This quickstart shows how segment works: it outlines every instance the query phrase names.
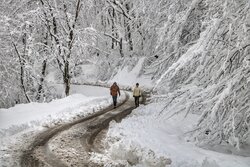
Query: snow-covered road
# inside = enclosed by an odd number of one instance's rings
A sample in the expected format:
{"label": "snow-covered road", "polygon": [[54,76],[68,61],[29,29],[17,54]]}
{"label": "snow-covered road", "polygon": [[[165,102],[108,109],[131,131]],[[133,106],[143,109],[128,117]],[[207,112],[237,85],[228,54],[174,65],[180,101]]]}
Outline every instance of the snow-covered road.
{"label": "snow-covered road", "polygon": [[100,132],[108,126],[110,121],[114,120],[118,121],[130,113],[134,107],[130,97],[130,100],[128,94],[124,104],[120,104],[120,106],[113,110],[111,106],[106,109],[92,115],[67,124],[56,126],[45,131],[36,136],[34,141],[27,150],[25,150],[22,156],[21,161],[21,166],[24,167],[49,166],[57,167],[76,166],[97,166],[101,164],[92,163],[89,159],[89,151],[93,152],[94,148],[93,144],[95,139],[99,132]]}
{"label": "snow-covered road", "polygon": [[[250,163],[250,157],[244,157],[207,150],[197,147],[186,135],[197,121],[198,115],[190,114],[185,118],[185,113],[179,113],[168,119],[170,111],[161,115],[161,110],[164,106],[158,103],[153,102],[148,105],[142,105],[134,110],[129,116],[120,123],[116,123],[123,115],[120,114],[123,110],[125,115],[131,111],[125,109],[133,106],[133,102],[126,106],[126,104],[116,111],[106,112],[106,116],[100,115],[98,118],[86,119],[91,115],[100,111],[112,104],[112,100],[107,89],[101,89],[96,87],[80,86],[75,86],[72,90],[76,92],[85,92],[81,89],[87,89],[86,92],[90,93],[87,97],[81,94],[75,94],[65,98],[53,101],[49,103],[42,103],[21,104],[9,109],[0,109],[0,143],[0,167],[19,167],[21,161],[23,166],[27,167],[46,166],[83,166],[84,163],[88,166],[116,166],[159,167],[165,167],[172,159],[171,167],[249,167]],[[120,102],[124,101],[126,97],[124,92],[119,99]],[[101,131],[108,123],[110,120],[111,122],[109,128]],[[98,90],[99,96],[94,92]],[[94,96],[90,96],[92,91]],[[174,111],[174,107],[169,109]],[[111,121],[111,117],[115,120]]]}
{"label": "snow-covered road", "polygon": [[[58,99],[48,103],[38,103],[20,104],[8,109],[0,109],[0,167],[20,167],[20,158],[23,151],[28,149],[31,143],[33,143],[36,136],[46,130],[56,126],[66,124],[93,114],[106,108],[112,104],[112,99],[109,93],[109,89],[105,88],[98,87],[92,86],[86,86],[72,85],[71,95],[67,97],[62,99]],[[118,98],[118,102],[124,101],[126,95],[122,92],[121,96]],[[57,85],[56,88],[58,93],[62,92],[63,87]]]}

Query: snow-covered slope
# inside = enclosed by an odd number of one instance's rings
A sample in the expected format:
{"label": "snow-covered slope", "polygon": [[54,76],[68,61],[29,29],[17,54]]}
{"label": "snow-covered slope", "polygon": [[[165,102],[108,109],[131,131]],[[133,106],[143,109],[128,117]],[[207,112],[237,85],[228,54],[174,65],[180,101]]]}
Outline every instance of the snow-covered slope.
{"label": "snow-covered slope", "polygon": [[[94,83],[98,82],[110,84],[115,81],[120,85],[132,87],[138,81],[143,88],[152,88],[153,92],[151,103],[156,108],[159,118],[152,117],[163,122],[162,126],[172,126],[168,122],[171,115],[179,115],[188,117],[192,116],[192,133],[182,134],[186,132],[179,129],[180,133],[173,135],[184,137],[201,147],[218,151],[250,156],[248,150],[250,143],[250,16],[250,0],[227,0],[223,1],[213,0],[170,0],[166,1],[156,0],[146,1],[142,0],[136,1],[129,1],[129,3],[133,3],[133,10],[127,13],[123,13],[131,22],[126,22],[125,26],[131,25],[134,29],[131,30],[130,38],[134,44],[134,51],[128,49],[131,42],[121,22],[117,18],[117,36],[123,39],[123,55],[120,54],[118,42],[115,47],[111,49],[111,43],[114,44],[114,37],[108,37],[113,30],[110,17],[102,13],[96,17],[91,15],[90,18],[97,18],[96,22],[89,21],[91,31],[84,31],[87,35],[77,39],[85,39],[81,53],[75,48],[75,53],[80,60],[80,65],[72,73],[72,82],[81,83],[89,82]],[[18,71],[18,60],[11,66],[3,66],[13,61],[8,56],[1,65],[1,85],[4,85],[0,89],[3,95],[0,99],[2,104],[8,106],[12,105],[19,100],[16,91],[24,99],[22,90],[19,85],[13,85],[14,81],[21,79],[8,71]],[[8,32],[6,27],[15,25],[10,24],[10,17],[0,19],[4,24],[2,36]],[[210,156],[204,152],[205,156],[198,160],[201,166],[203,161],[205,166],[213,166],[210,160],[203,159]],[[138,113],[142,114],[149,108],[142,108],[136,111],[130,121],[138,120]],[[246,158],[237,158],[232,164],[243,162],[246,166],[250,160]],[[166,131],[168,140],[171,133],[169,128],[154,127],[158,130]],[[31,94],[34,89],[31,84],[25,83]],[[109,4],[100,3],[100,8],[113,6]],[[51,76],[47,77],[54,82],[61,80]],[[227,166],[225,163],[217,162],[214,166]],[[3,55],[8,55],[11,50],[8,46]],[[27,65],[27,74],[32,73],[31,66]],[[117,134],[111,132],[109,136],[115,138]],[[131,138],[130,133],[124,131],[126,137]],[[78,59],[72,59],[71,63],[77,64]],[[132,128],[123,123],[121,128]],[[220,160],[222,161],[233,158],[229,156]],[[159,149],[150,144],[146,146],[156,149]],[[89,63],[83,64],[85,57]],[[118,5],[115,10],[121,13]],[[79,28],[79,37],[83,29]],[[133,126],[141,128],[139,123]],[[103,17],[108,21],[103,24]],[[141,132],[142,138],[147,136]],[[52,65],[54,70],[58,65]],[[34,46],[31,41],[30,47]],[[38,82],[34,82],[35,87]],[[186,164],[176,164],[181,166]]]}
{"label": "snow-covered slope", "polygon": [[[98,62],[102,70],[107,73],[105,81],[112,80],[108,83],[115,81],[122,85],[132,86],[138,81],[142,87],[152,87],[155,95],[154,101],[166,104],[162,113],[175,112],[194,113],[202,115],[197,123],[197,130],[193,132],[193,139],[203,146],[209,144],[213,145],[228,144],[236,148],[245,147],[250,144],[249,130],[250,116],[250,102],[249,104],[250,94],[250,5],[249,0],[231,1],[203,0],[197,0],[189,1],[183,0],[175,1],[177,0],[161,1],[155,0],[148,2],[144,2],[144,10],[140,11],[140,5],[136,3],[140,12],[145,12],[145,17],[150,18],[156,22],[150,22],[145,18],[145,23],[147,32],[145,46],[150,43],[150,47],[145,47],[141,50],[132,54],[125,52],[125,57],[120,57],[113,53],[106,58],[100,57]],[[170,108],[178,108],[178,110],[170,110]]]}
{"label": "snow-covered slope", "polygon": [[[250,4],[248,0],[234,1],[198,0],[189,1],[181,0],[179,1],[172,0],[168,1],[152,1],[152,9],[157,2],[162,6],[152,15],[156,19],[158,14],[162,16],[162,21],[154,28],[156,35],[154,35],[153,50],[144,50],[144,55],[148,55],[145,60],[141,69],[136,70],[142,72],[137,81],[140,81],[140,76],[146,76],[151,79],[154,95],[151,102],[155,102],[155,106],[161,106],[159,113],[162,119],[168,122],[169,116],[179,113],[183,114],[187,116],[195,114],[200,117],[194,123],[193,129],[190,133],[186,134],[192,142],[194,142],[201,147],[226,153],[249,156],[250,134],[250,105],[249,101],[250,97]],[[221,166],[237,165],[240,160],[229,164],[217,163]],[[125,147],[130,147],[131,145],[122,144],[123,141],[118,143],[118,150],[120,144]],[[122,128],[133,129],[121,124]],[[250,165],[249,160],[247,160],[245,166]],[[116,79],[121,79],[118,72]],[[125,135],[131,137],[127,131]],[[116,134],[110,135],[115,138]],[[124,79],[122,82],[128,82]],[[139,124],[136,127],[141,128]],[[242,163],[238,166],[244,166]]]}
{"label": "snow-covered slope", "polygon": [[[238,148],[250,144],[249,130],[250,116],[250,70],[250,5],[249,0],[231,1],[203,0],[194,0],[192,1],[180,0],[159,1],[155,0],[148,3],[144,2],[147,17],[154,19],[156,23],[148,24],[147,30],[150,34],[147,37],[150,41],[145,41],[146,44],[150,43],[151,47],[145,48],[136,54],[122,58],[116,58],[112,57],[112,63],[104,70],[113,74],[109,76],[114,81],[119,81],[120,84],[127,84],[132,85],[138,81],[142,86],[151,85],[156,96],[154,100],[165,104],[163,113],[173,112],[169,108],[179,108],[174,112],[194,113],[202,115],[196,125],[199,130],[194,131],[193,135],[193,139],[200,142],[201,145],[214,144],[228,144]],[[144,57],[140,59],[137,55]]]}
{"label": "snow-covered slope", "polygon": [[[157,48],[158,52],[158,59],[155,58],[146,69],[149,74],[153,73],[156,83],[153,89],[160,94],[167,94],[164,98],[158,99],[164,103],[166,112],[171,112],[170,108],[180,108],[175,112],[197,113],[202,115],[198,123],[198,130],[194,132],[194,139],[203,143],[224,144],[228,143],[238,148],[243,144],[249,144],[250,139],[249,134],[250,108],[249,104],[250,94],[250,19],[250,5],[248,0],[236,1],[195,0],[191,2],[185,3],[181,1],[176,2],[168,0],[165,12],[169,14],[166,20],[159,29],[158,34],[159,35]],[[208,136],[204,133],[209,130]]]}

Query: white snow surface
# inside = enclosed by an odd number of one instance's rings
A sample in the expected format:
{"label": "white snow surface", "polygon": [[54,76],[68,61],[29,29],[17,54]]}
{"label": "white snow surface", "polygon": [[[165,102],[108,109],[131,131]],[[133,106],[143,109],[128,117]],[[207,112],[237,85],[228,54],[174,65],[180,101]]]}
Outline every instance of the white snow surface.
{"label": "white snow surface", "polygon": [[[105,155],[93,154],[92,159],[95,161],[104,161],[108,167],[111,161],[115,164],[122,164],[128,166],[132,164],[136,166],[147,167],[157,167],[166,166],[167,159],[171,159],[172,162],[170,166],[175,167],[250,167],[250,157],[245,157],[216,152],[200,148],[195,145],[195,141],[190,141],[188,132],[192,131],[200,116],[191,113],[185,118],[185,112],[182,112],[169,118],[169,116],[179,110],[176,108],[170,108],[168,113],[160,111],[165,107],[160,103],[153,103],[146,106],[141,106],[133,111],[131,115],[120,123],[112,123],[109,129],[108,136],[104,144],[110,146]],[[137,82],[139,82],[141,87],[144,88],[153,87],[153,82],[143,76],[139,76],[139,72],[143,65],[144,58],[141,58],[132,70],[130,72],[127,67],[122,68],[113,78],[110,82],[116,82],[127,85],[133,85]],[[220,152],[226,152],[225,150]]]}
{"label": "white snow surface", "polygon": [[[245,157],[211,151],[200,148],[195,145],[195,141],[191,141],[188,136],[190,131],[193,130],[193,126],[197,121],[199,116],[191,113],[185,118],[185,113],[181,112],[169,118],[174,111],[179,109],[170,108],[168,112],[160,112],[164,106],[160,103],[152,103],[146,106],[142,105],[136,109],[125,119],[120,123],[111,122],[109,130],[104,144],[108,147],[104,154],[93,154],[91,158],[94,161],[101,162],[109,166],[115,166],[115,164],[122,164],[126,166],[149,167],[162,167],[166,166],[177,167],[250,167],[250,157]],[[0,166],[17,166],[18,159],[14,159],[18,156],[18,152],[28,143],[27,138],[38,133],[45,128],[58,123],[67,122],[72,120],[79,115],[83,116],[94,112],[110,104],[111,100],[108,89],[96,87],[74,85],[71,90],[71,96],[61,99],[55,100],[49,103],[40,103],[20,104],[8,109],[0,109],[0,140],[1,144],[0,149]],[[144,80],[141,78],[136,79],[137,74],[117,79],[109,82],[118,81],[124,84],[127,80],[128,87],[135,82]],[[57,92],[62,92],[62,85],[55,85]],[[150,85],[150,82],[141,82],[141,86]],[[166,165],[170,158],[172,162],[171,165]],[[136,70],[142,64],[137,63]],[[123,94],[120,100],[126,97]],[[128,83],[128,77],[130,80]]]}
{"label": "white snow surface", "polygon": [[[146,106],[141,105],[139,108],[135,109],[129,117],[120,123],[113,122],[110,127],[108,132],[108,136],[105,143],[111,146],[107,152],[106,159],[118,162],[124,161],[123,163],[134,160],[135,166],[148,167],[159,166],[157,167],[166,166],[163,161],[169,158],[172,162],[171,167],[250,167],[250,157],[245,157],[221,153],[203,149],[196,146],[193,141],[190,141],[188,135],[191,130],[193,130],[193,126],[198,120],[199,116],[194,114],[189,114],[185,119],[185,113],[182,112],[171,117],[170,116],[172,112],[167,114],[159,112],[164,107],[157,103],[153,103]],[[93,160],[98,156],[93,155]],[[131,154],[135,158],[131,159]]]}
{"label": "white snow surface", "polygon": [[[92,86],[81,86],[73,85],[71,91],[71,95],[65,98],[55,100],[49,103],[38,103],[20,104],[10,108],[6,109],[0,109],[0,167],[7,166],[18,166],[18,159],[16,154],[20,154],[20,150],[24,149],[28,144],[29,140],[38,133],[45,128],[50,127],[56,124],[61,123],[68,122],[78,118],[80,116],[85,116],[95,112],[112,104],[112,100],[109,93],[109,89]],[[123,92],[119,98],[118,97],[118,102],[125,99],[125,95]],[[56,84],[56,88],[58,92],[62,92],[62,86]]]}
{"label": "white snow surface", "polygon": [[[109,94],[109,90],[104,88],[97,87],[83,86],[73,85],[71,92],[72,95],[62,99],[53,100],[52,102],[48,103],[37,103],[33,102],[28,104],[19,104],[15,106],[8,109],[0,109],[0,128],[1,130],[10,128],[14,126],[19,126],[25,124],[32,127],[32,124],[41,124],[47,122],[54,119],[67,119],[71,117],[75,114],[81,112],[81,110],[86,110],[85,114],[93,112],[90,107],[95,109],[107,104],[107,105],[111,104],[110,96]],[[63,92],[59,90],[64,87],[60,85],[56,85],[57,92]]]}
{"label": "white snow surface", "polygon": [[128,66],[126,66],[123,68],[118,70],[117,74],[111,79],[108,83],[116,82],[121,85],[126,86],[134,87],[136,83],[139,83],[141,87],[145,88],[149,88],[152,87],[152,82],[149,77],[150,76],[140,76],[140,71],[143,67],[143,64],[145,60],[145,57],[141,57],[143,58],[140,58],[135,66],[130,70]]}

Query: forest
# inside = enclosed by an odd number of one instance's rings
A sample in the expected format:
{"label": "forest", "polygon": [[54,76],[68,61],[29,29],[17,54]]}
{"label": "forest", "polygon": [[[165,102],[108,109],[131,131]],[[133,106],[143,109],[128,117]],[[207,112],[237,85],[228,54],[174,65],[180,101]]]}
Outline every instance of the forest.
{"label": "forest", "polygon": [[[126,66],[132,69],[140,59],[144,58],[143,66],[138,77],[146,76],[154,83],[150,90],[152,94],[151,102],[164,104],[161,114],[169,114],[170,117],[180,112],[200,114],[200,119],[192,134],[193,139],[201,144],[213,143],[220,144],[224,143],[229,144],[238,149],[243,145],[250,143],[250,11],[250,4],[248,0],[227,0],[223,1],[213,0],[194,0],[190,1],[182,0],[107,0],[2,0],[0,14],[0,58],[0,108],[8,108],[20,103],[41,102],[48,102],[57,98],[51,84],[56,83],[63,84],[65,97],[69,95],[71,84],[82,84],[89,83],[94,84],[98,81],[106,82]],[[95,82],[87,77],[79,79],[84,73],[84,65],[90,65],[96,69],[93,75]]]}

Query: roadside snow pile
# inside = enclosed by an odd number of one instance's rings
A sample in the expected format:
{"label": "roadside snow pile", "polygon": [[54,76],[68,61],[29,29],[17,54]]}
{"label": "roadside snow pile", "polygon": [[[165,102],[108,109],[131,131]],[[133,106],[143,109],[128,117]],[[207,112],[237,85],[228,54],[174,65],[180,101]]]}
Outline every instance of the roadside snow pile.
{"label": "roadside snow pile", "polygon": [[9,109],[0,109],[0,116],[1,119],[0,124],[0,166],[17,167],[19,166],[19,159],[23,149],[24,151],[30,144],[32,140],[36,135],[47,127],[50,127],[59,123],[67,122],[76,118],[80,116],[85,116],[111,104],[110,96],[102,97],[93,97],[89,98],[83,95],[76,94],[59,100],[55,100],[49,103],[40,103],[21,104],[16,106]]}
{"label": "roadside snow pile", "polygon": [[47,127],[60,122],[64,122],[68,121],[77,116],[84,116],[110,104],[111,104],[111,100],[109,96],[103,97],[87,97],[83,95],[79,94],[74,94],[63,99],[55,100],[49,103],[38,103],[20,104],[8,109],[0,109],[0,119],[1,117],[0,126],[0,137],[10,136],[24,130],[38,126],[43,126]]}
{"label": "roadside snow pile", "polygon": [[131,147],[129,148],[125,147],[125,145],[118,145],[118,146],[114,148],[113,152],[109,155],[109,154],[106,155],[98,153],[92,153],[91,156],[91,161],[102,165],[106,167],[113,167],[118,166],[116,167],[124,166],[128,166],[147,167],[164,167],[169,164],[171,164],[171,160],[165,157],[161,156],[158,157],[152,150],[148,150],[142,149],[139,147],[128,145]]}
{"label": "roadside snow pile", "polygon": [[250,163],[250,158],[231,155],[215,152],[196,147],[194,143],[190,141],[189,136],[190,132],[199,119],[198,115],[190,114],[185,118],[185,113],[181,113],[171,116],[172,111],[160,113],[164,106],[158,103],[154,103],[146,106],[141,106],[133,111],[129,117],[118,124],[114,122],[110,125],[107,138],[104,144],[108,146],[107,155],[112,161],[117,162],[123,159],[123,164],[127,162],[126,166],[131,166],[131,165],[147,167],[164,167],[172,161],[170,167],[249,167]]}
{"label": "roadside snow pile", "polygon": [[[80,93],[84,93],[83,89],[88,89],[87,96],[80,94],[74,94],[62,99],[55,100],[49,103],[38,103],[20,104],[8,109],[0,109],[0,166],[13,166],[17,167],[19,163],[19,158],[22,150],[25,150],[29,145],[33,137],[46,128],[59,124],[71,121],[80,117],[83,117],[98,111],[112,104],[112,99],[109,94],[109,90],[104,88],[100,89],[95,87],[84,86],[84,87],[77,86],[72,89],[72,91],[76,90]],[[118,101],[124,101],[126,97],[123,91]]]}

